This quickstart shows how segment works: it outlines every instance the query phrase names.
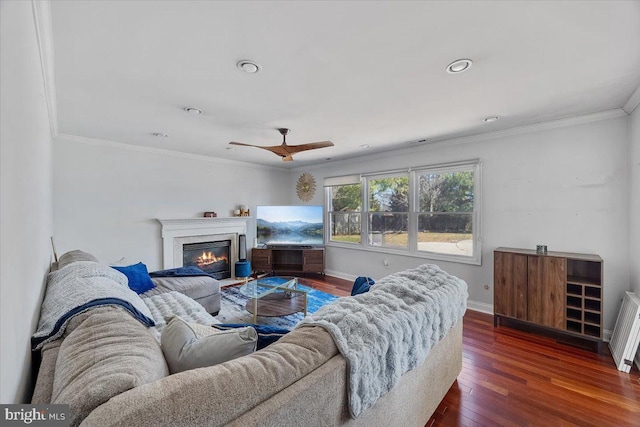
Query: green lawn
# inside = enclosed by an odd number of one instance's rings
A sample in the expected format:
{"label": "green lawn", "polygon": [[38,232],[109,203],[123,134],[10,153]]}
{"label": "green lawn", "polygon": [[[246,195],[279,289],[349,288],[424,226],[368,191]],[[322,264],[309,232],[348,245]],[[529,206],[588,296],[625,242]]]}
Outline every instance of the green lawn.
{"label": "green lawn", "polygon": [[[472,239],[472,233],[448,233],[426,232],[419,232],[418,237],[418,242],[442,242],[455,243],[464,240],[468,240]],[[408,243],[408,233],[388,233],[383,235],[385,245],[398,246],[406,247]],[[332,236],[331,240],[337,242],[360,243],[360,234],[356,235],[340,235]]]}

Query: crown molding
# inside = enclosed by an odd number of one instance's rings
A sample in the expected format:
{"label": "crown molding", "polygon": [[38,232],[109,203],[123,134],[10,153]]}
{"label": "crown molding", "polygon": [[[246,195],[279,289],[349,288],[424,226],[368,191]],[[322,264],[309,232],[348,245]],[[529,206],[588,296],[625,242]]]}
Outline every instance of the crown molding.
{"label": "crown molding", "polygon": [[54,67],[54,52],[51,9],[51,4],[50,0],[32,0],[32,8],[39,54],[44,85],[44,92],[49,118],[50,131],[53,138],[58,134],[57,107]]}
{"label": "crown molding", "polygon": [[105,147],[146,153],[162,155],[195,160],[246,167],[250,167],[254,169],[259,169],[286,172],[291,170],[287,168],[280,168],[273,166],[262,165],[248,162],[219,158],[203,155],[187,153],[164,149],[141,146],[106,140],[86,137],[62,133],[58,133],[54,139],[89,145]]}
{"label": "crown molding", "polygon": [[628,99],[622,108],[628,115],[631,115],[632,113],[635,109],[640,103],[640,85],[638,85],[638,86]]}
{"label": "crown molding", "polygon": [[289,169],[293,172],[298,172],[304,170],[312,170],[325,168],[329,165],[333,166],[343,164],[349,164],[355,161],[364,161],[368,162],[372,160],[387,159],[391,151],[395,154],[412,153],[427,151],[435,147],[449,146],[477,142],[492,139],[519,135],[600,121],[622,117],[627,117],[627,113],[619,107],[617,109],[543,122],[496,131],[462,137],[446,139],[440,139],[415,147],[404,147],[381,151],[376,152],[366,156],[360,155],[323,163]]}

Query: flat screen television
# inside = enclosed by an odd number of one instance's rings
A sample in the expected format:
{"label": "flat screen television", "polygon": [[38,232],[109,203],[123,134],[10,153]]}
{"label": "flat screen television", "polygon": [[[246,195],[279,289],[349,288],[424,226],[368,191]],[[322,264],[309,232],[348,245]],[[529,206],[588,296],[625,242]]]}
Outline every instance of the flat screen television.
{"label": "flat screen television", "polygon": [[287,246],[306,246],[315,247],[323,245],[323,206],[306,205],[304,206],[257,206],[257,243],[268,247]]}

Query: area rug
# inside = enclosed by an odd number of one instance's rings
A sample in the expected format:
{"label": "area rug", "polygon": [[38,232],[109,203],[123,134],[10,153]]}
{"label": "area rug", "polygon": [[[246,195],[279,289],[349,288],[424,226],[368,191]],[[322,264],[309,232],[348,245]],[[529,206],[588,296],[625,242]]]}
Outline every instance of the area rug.
{"label": "area rug", "polygon": [[[239,292],[238,287],[228,287],[221,290],[221,311],[215,318],[222,323],[253,323],[253,315],[244,309],[249,298]],[[298,285],[298,288],[307,291],[307,299],[308,303],[307,310],[308,314],[314,313],[321,307],[337,299],[339,297],[302,285]],[[277,327],[291,329],[304,318],[304,314],[301,312],[285,316],[275,317],[271,317],[257,316],[257,324]]]}

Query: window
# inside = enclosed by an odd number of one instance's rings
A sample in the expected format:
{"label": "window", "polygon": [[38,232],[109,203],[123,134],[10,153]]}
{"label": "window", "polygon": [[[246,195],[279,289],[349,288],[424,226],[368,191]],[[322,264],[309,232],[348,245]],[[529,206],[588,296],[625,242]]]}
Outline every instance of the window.
{"label": "window", "polygon": [[473,167],[464,167],[460,169],[436,171],[427,169],[416,172],[417,181],[418,201],[416,208],[417,214],[417,250],[426,252],[473,257],[474,195],[474,172]]}
{"label": "window", "polygon": [[384,172],[362,176],[339,177],[325,179],[327,207],[330,225],[326,244],[339,246],[343,245],[356,246],[366,250],[403,254],[420,257],[477,264],[481,263],[479,210],[480,168],[479,160],[423,167],[402,171]]}
{"label": "window", "polygon": [[329,204],[327,211],[329,214],[329,240],[334,242],[349,243],[361,243],[361,218],[362,196],[362,184],[359,182],[354,184],[338,185],[328,186],[327,190],[329,193]]}
{"label": "window", "polygon": [[379,176],[368,178],[368,239],[369,245],[383,247],[408,249],[409,201],[409,174],[399,174],[401,175]]}

